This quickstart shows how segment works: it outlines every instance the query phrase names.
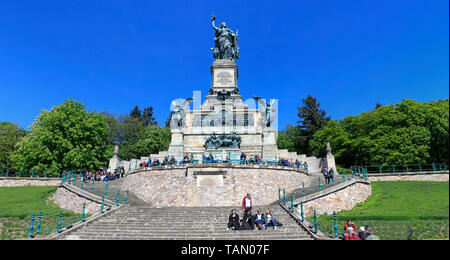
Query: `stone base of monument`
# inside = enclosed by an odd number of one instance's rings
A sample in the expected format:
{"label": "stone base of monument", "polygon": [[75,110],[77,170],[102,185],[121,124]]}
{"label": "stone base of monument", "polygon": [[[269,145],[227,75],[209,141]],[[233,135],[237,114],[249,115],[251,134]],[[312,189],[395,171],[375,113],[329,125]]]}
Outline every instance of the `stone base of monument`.
{"label": "stone base of monument", "polygon": [[251,165],[235,167],[224,165],[191,165],[187,168],[163,168],[143,171],[130,175],[123,179],[122,189],[128,189],[142,200],[154,207],[179,206],[232,206],[239,207],[243,198],[247,193],[251,193],[253,197],[253,202],[255,206],[263,206],[278,202],[279,196],[279,187],[302,187],[303,183],[306,187],[314,180],[308,175],[290,168],[274,167],[260,167]]}

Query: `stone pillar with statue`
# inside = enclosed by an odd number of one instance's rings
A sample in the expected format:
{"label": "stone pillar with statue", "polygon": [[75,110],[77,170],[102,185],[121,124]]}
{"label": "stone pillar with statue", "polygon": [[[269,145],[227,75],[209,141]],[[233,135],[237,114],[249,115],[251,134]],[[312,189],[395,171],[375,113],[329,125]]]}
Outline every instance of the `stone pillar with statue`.
{"label": "stone pillar with statue", "polygon": [[107,168],[111,169],[111,172],[114,172],[118,167],[119,169],[119,160],[118,155],[119,147],[119,143],[116,142],[115,144],[114,153],[113,157],[111,158],[109,162],[109,167]]}
{"label": "stone pillar with statue", "polygon": [[335,174],[338,174],[337,168],[336,167],[334,155],[331,152],[330,140],[328,138],[326,141],[326,165],[328,170],[333,169]]}

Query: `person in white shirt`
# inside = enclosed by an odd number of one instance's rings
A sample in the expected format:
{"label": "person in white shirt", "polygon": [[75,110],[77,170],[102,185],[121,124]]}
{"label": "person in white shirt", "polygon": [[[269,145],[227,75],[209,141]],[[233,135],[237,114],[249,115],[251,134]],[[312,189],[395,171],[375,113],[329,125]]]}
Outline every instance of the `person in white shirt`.
{"label": "person in white shirt", "polygon": [[252,209],[252,198],[250,194],[248,193],[243,199],[242,204],[242,208],[245,212],[248,209]]}
{"label": "person in white shirt", "polygon": [[226,150],[223,150],[222,155],[222,161],[224,164],[227,160],[227,155],[225,151]]}

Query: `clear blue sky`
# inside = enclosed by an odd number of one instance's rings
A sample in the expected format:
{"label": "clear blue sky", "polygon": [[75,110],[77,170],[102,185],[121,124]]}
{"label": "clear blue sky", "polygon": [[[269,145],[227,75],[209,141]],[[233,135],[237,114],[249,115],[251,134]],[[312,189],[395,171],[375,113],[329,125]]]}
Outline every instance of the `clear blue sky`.
{"label": "clear blue sky", "polygon": [[209,69],[213,59],[210,49],[213,45],[213,31],[210,25],[210,14],[215,13],[218,22],[225,21],[232,30],[239,30],[240,59],[238,63],[240,70],[239,86],[244,99],[257,95],[266,99],[279,98],[280,127],[297,122],[297,110],[308,93],[313,95],[334,120],[373,109],[376,103],[387,104],[396,103],[405,98],[427,101],[449,98],[449,0],[341,1],[332,0],[256,1],[80,1],[28,1],[0,1],[0,121],[12,121],[27,129],[42,109],[49,109],[70,98],[83,102],[89,110],[99,112],[105,110],[117,115],[127,113],[137,104],[142,108],[153,105],[158,123],[163,125],[169,113],[170,101],[191,96],[193,90],[209,91],[211,77]]}

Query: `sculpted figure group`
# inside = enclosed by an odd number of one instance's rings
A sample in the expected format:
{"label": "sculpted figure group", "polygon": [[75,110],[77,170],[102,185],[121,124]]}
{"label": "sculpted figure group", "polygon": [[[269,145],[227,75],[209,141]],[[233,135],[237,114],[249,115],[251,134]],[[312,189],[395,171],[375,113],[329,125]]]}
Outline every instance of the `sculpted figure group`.
{"label": "sculpted figure group", "polygon": [[240,148],[240,145],[242,141],[241,137],[236,134],[237,133],[233,133],[230,135],[222,134],[218,136],[217,137],[214,133],[209,137],[205,138],[206,140],[204,147],[207,149],[231,148]]}

